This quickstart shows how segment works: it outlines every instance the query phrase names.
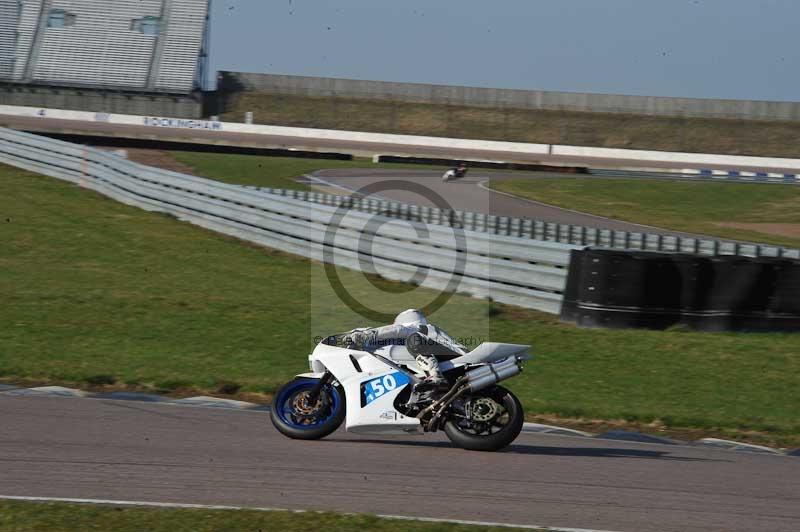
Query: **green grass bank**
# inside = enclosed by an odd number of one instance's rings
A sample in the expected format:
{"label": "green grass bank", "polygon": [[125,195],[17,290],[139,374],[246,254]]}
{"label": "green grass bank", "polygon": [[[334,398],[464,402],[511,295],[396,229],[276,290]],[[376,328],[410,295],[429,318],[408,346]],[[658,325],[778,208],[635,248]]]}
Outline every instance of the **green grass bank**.
{"label": "green grass bank", "polygon": [[672,181],[662,180],[587,178],[564,178],[526,179],[490,182],[492,188],[526,198],[558,206],[616,219],[664,228],[725,238],[768,243],[794,247],[800,246],[800,187],[790,185]]}
{"label": "green grass bank", "polygon": [[462,138],[618,148],[785,157],[800,157],[800,122],[786,121],[751,121],[731,119],[659,117],[640,115],[480,107],[332,97],[319,97],[251,92],[240,92],[229,96],[221,120],[243,122],[246,111],[254,112],[254,123],[288,126]]}
{"label": "green grass bank", "polygon": [[367,159],[357,159],[350,161],[327,160],[230,154],[173,151],[168,153],[178,161],[194,169],[196,174],[229,183],[296,190],[311,190],[310,185],[294,180],[300,176],[322,169],[351,169],[355,168],[378,169],[410,169],[419,170],[432,169],[444,171],[444,167],[413,164],[389,163],[374,163]]}

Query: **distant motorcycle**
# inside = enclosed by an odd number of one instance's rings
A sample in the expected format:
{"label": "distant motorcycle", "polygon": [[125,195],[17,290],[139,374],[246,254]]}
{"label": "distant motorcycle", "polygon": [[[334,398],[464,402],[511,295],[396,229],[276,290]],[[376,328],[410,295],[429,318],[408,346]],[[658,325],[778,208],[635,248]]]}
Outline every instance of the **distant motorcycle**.
{"label": "distant motorcycle", "polygon": [[416,363],[415,356],[426,348],[412,344],[384,346],[374,349],[349,343],[346,333],[327,338],[318,344],[309,358],[311,372],[302,374],[280,388],[274,396],[271,412],[272,423],[281,433],[290,438],[311,440],[322,438],[332,433],[344,422],[348,431],[369,434],[402,434],[443,431],[455,445],[469,450],[494,451],[504,448],[516,439],[523,427],[523,409],[517,396],[497,384],[520,373],[522,362],[531,358],[526,352],[531,346],[485,342],[466,354],[435,352],[444,380],[433,384],[425,381],[424,372]]}
{"label": "distant motorcycle", "polygon": [[468,171],[467,166],[463,163],[462,163],[448,170],[443,174],[442,179],[443,182],[447,182],[464,177]]}

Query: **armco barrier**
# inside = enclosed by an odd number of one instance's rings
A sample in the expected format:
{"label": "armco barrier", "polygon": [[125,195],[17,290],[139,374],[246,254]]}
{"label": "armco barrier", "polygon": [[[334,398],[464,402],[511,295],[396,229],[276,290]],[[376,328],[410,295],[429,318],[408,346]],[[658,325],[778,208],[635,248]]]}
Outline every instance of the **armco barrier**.
{"label": "armco barrier", "polygon": [[350,209],[368,213],[385,213],[390,217],[404,219],[420,219],[429,224],[450,225],[452,220],[458,220],[464,228],[472,231],[539,241],[549,241],[581,247],[592,246],[617,249],[652,251],[706,255],[734,255],[760,257],[800,258],[800,250],[754,243],[746,243],[651,233],[633,232],[590,227],[456,210],[452,211],[423,206],[366,198],[354,198],[314,192],[258,187],[244,187],[264,192],[331,206],[339,206],[346,202]]}
{"label": "armco barrier", "polygon": [[[279,195],[141,165],[110,153],[0,127],[0,161],[84,186],[125,203],[149,210],[169,213],[183,220],[235,237],[317,260],[327,260],[339,266],[360,270],[365,253],[361,248],[362,239],[368,239],[371,245],[368,254],[382,275],[391,279],[407,281],[419,270],[428,271],[421,285],[444,290],[454,275],[461,281],[457,290],[478,297],[490,297],[496,301],[559,314],[566,277],[569,253],[575,246],[488,234],[481,231],[465,230],[463,243],[453,237],[454,231],[439,223],[427,224],[419,219],[403,220],[354,209],[347,209],[286,194]],[[334,240],[327,240],[329,225],[337,212],[342,214]],[[466,257],[462,268],[458,268],[455,257],[462,254]]]}

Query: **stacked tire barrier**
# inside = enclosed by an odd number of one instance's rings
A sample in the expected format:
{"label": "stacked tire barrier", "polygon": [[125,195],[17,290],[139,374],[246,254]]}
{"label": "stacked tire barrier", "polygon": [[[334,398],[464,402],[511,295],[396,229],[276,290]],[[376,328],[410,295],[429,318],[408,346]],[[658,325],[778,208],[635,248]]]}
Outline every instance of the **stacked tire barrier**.
{"label": "stacked tire barrier", "polygon": [[573,250],[561,316],[562,320],[588,327],[621,328],[631,327],[661,329],[677,326],[706,331],[800,331],[800,260],[758,257],[724,256],[705,257],[693,255],[595,249]]}

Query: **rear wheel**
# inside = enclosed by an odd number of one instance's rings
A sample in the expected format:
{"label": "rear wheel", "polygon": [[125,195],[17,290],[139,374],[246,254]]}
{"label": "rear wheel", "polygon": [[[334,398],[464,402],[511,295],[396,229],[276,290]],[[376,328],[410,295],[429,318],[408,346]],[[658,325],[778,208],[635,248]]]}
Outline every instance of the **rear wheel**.
{"label": "rear wheel", "polygon": [[310,393],[319,381],[311,378],[298,378],[281,387],[277,392],[273,400],[271,411],[271,420],[273,424],[282,434],[295,439],[320,439],[334,432],[345,419],[345,399],[344,394],[340,387],[328,383],[322,386],[317,401],[312,405],[309,400]]}
{"label": "rear wheel", "polygon": [[520,402],[516,396],[503,387],[496,386],[472,395],[464,404],[464,409],[462,413],[452,415],[445,424],[445,432],[452,443],[464,449],[482,451],[497,451],[511,444],[521,432],[524,421],[524,413]]}

